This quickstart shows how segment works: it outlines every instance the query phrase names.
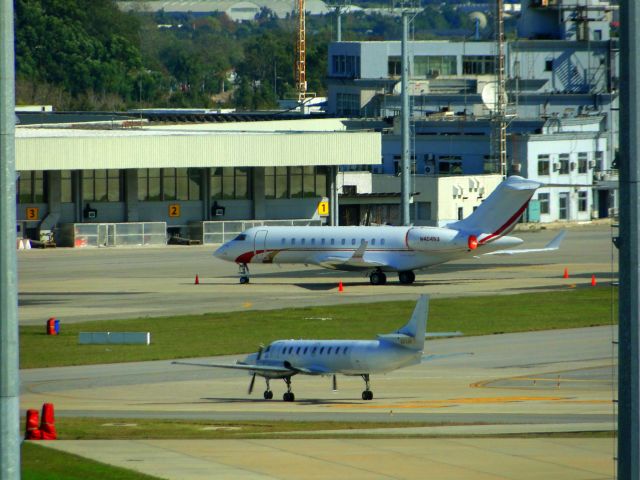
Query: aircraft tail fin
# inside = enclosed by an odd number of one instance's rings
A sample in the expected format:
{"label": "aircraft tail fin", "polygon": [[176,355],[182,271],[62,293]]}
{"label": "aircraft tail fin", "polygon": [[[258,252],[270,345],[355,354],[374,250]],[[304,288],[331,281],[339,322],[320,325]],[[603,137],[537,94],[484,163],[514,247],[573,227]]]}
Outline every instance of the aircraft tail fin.
{"label": "aircraft tail fin", "polygon": [[386,335],[378,335],[379,339],[398,344],[409,349],[422,351],[424,347],[425,335],[427,324],[429,296],[422,294],[417,302],[410,320],[402,327],[394,333]]}
{"label": "aircraft tail fin", "polygon": [[472,214],[463,220],[446,225],[450,228],[463,231],[478,236],[479,245],[502,236],[510,232],[515,226],[520,217],[524,212],[533,194],[543,184],[517,176],[511,176],[499,184],[496,188]]}

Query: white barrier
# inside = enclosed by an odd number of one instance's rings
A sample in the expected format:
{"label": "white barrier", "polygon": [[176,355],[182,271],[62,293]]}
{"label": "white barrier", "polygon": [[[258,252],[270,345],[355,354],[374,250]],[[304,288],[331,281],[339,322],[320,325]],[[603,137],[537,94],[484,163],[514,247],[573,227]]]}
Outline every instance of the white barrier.
{"label": "white barrier", "polygon": [[79,332],[78,344],[144,344],[149,345],[151,340],[150,332]]}

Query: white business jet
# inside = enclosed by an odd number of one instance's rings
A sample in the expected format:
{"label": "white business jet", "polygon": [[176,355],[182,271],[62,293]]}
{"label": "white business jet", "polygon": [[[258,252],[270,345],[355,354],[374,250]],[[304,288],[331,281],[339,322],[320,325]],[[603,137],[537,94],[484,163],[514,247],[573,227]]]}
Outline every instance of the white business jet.
{"label": "white business jet", "polygon": [[282,227],[266,226],[251,228],[219,247],[213,255],[220,259],[239,264],[240,284],[249,283],[249,263],[276,264],[311,264],[331,269],[369,272],[370,284],[381,285],[386,283],[386,272],[397,272],[401,284],[412,284],[415,279],[414,271],[442,263],[467,257],[488,254],[514,254],[557,250],[564,236],[564,230],[542,249],[512,250],[523,241],[515,237],[506,236],[514,227],[526,208],[533,194],[542,184],[513,175],[502,182],[472,214],[465,219],[440,227],[396,226],[351,226],[347,227],[315,226]]}
{"label": "white business jet", "polygon": [[[283,396],[284,401],[292,402],[296,399],[291,388],[291,377],[298,374],[332,376],[333,390],[337,390],[336,374],[355,376],[361,376],[365,383],[365,389],[362,393],[362,400],[373,400],[373,393],[370,389],[370,374],[386,373],[404,367],[418,364],[422,361],[428,312],[428,295],[421,295],[408,323],[393,333],[378,335],[376,340],[277,340],[235,364],[190,363],[177,361],[173,364],[238,369],[248,371],[251,376],[248,393],[252,393],[256,376],[265,377],[266,389],[263,396],[265,400],[273,399],[273,393],[270,387],[270,379],[284,379],[287,389]],[[429,359],[437,357],[433,354]]]}

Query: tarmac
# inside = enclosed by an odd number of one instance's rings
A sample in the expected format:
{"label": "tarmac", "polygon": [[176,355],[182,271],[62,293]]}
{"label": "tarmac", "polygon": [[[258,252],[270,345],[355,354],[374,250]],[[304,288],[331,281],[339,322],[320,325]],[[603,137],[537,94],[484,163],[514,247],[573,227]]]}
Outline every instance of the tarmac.
{"label": "tarmac", "polygon": [[[272,382],[276,400],[263,401],[259,378],[253,396],[245,394],[250,377],[241,372],[171,364],[165,361],[23,370],[21,408],[36,408],[46,401],[55,403],[57,416],[98,417],[108,419],[169,418],[184,420],[312,420],[433,423],[431,427],[315,432],[321,438],[277,439],[89,441],[55,441],[48,446],[167,479],[234,478],[334,478],[539,479],[601,479],[614,477],[615,439],[609,438],[545,436],[552,432],[605,432],[615,430],[616,359],[612,349],[616,326],[429,340],[424,353],[440,356],[422,364],[372,378],[373,401],[361,401],[362,380],[356,377],[338,377],[338,393],[331,392],[331,378],[297,376],[292,380],[297,402],[282,402],[283,382]],[[587,225],[570,230],[560,252],[514,257],[488,257],[448,264],[419,273],[416,284],[372,287],[364,277],[312,268],[257,266],[251,285],[238,285],[234,266],[215,260],[209,247],[25,251],[19,253],[21,324],[41,324],[52,315],[66,322],[164,314],[335,304],[416,298],[423,291],[437,297],[553,290],[588,286],[593,274],[601,284],[616,280],[617,252],[611,246],[611,227]],[[528,249],[543,246],[557,231],[518,232]],[[197,361],[234,361],[236,357],[211,357]],[[337,280],[342,279],[346,290],[338,295]],[[192,284],[197,272],[201,285]],[[561,278],[566,267],[571,278]],[[516,434],[518,438],[495,437]]]}

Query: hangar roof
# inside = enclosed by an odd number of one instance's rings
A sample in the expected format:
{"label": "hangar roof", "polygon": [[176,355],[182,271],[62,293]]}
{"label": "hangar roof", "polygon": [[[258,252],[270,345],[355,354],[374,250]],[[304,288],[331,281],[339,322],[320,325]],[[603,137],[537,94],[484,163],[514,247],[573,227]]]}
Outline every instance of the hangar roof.
{"label": "hangar roof", "polygon": [[125,169],[144,168],[233,167],[298,166],[323,165],[360,165],[381,163],[381,134],[369,131],[351,132],[337,131],[221,131],[201,130],[192,128],[153,128],[102,130],[94,129],[16,128],[16,169],[21,171],[36,170]]}

